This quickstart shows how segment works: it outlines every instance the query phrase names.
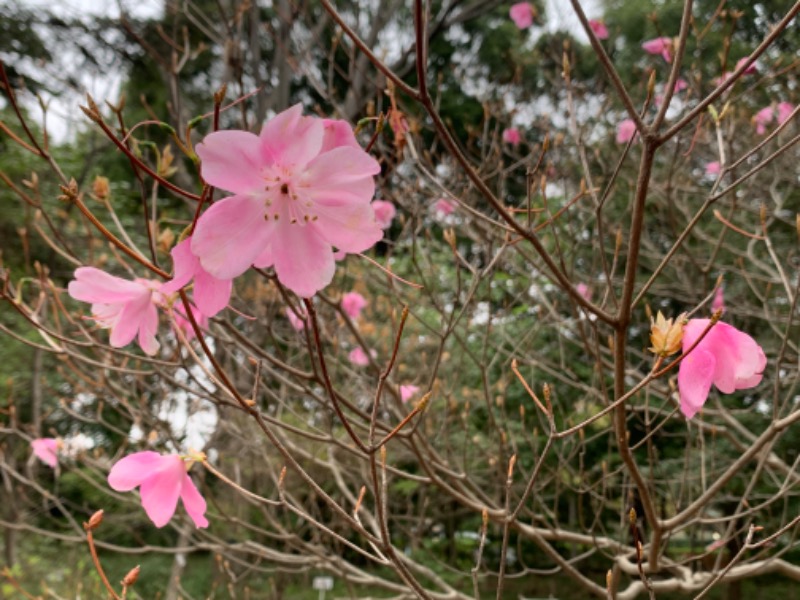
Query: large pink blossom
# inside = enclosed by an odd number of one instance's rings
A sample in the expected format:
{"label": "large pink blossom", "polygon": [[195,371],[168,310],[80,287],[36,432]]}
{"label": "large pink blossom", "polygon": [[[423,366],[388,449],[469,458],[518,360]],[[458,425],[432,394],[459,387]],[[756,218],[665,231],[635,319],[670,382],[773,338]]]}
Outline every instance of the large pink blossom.
{"label": "large pink blossom", "polygon": [[[717,322],[699,343],[680,363],[678,377],[678,386],[680,394],[680,409],[689,420],[700,410],[706,401],[713,383],[720,392],[728,394],[737,390],[755,387],[760,383],[766,363],[766,357],[761,347],[748,335],[725,323]],[[682,346],[685,354],[712,322],[708,319],[691,319],[684,327]]]}
{"label": "large pink blossom", "polygon": [[189,476],[184,458],[178,455],[162,455],[156,452],[145,451],[131,454],[123,458],[112,467],[108,476],[108,483],[113,490],[124,492],[139,487],[142,504],[148,516],[158,528],[162,527],[170,521],[176,510],[179,497],[183,502],[185,509],[197,527],[204,528],[208,526],[208,522],[204,515],[206,510],[206,502]]}
{"label": "large pink blossom", "polygon": [[207,317],[212,317],[225,308],[229,302],[232,289],[232,279],[217,279],[203,268],[199,259],[192,253],[191,246],[192,237],[188,237],[174,246],[171,252],[174,268],[173,279],[163,285],[160,291],[164,294],[173,294],[194,279],[194,300],[200,312]]}
{"label": "large pink blossom", "polygon": [[604,22],[600,20],[589,20],[589,24],[596,37],[600,40],[604,40],[609,37],[609,33],[607,28]]}
{"label": "large pink blossom", "polygon": [[376,200],[371,203],[373,209],[376,221],[381,228],[382,229],[387,229],[391,226],[392,222],[396,215],[396,208],[392,202],[380,200]]}
{"label": "large pink blossom", "polygon": [[58,460],[57,455],[59,443],[57,439],[53,438],[39,438],[31,440],[31,445],[34,455],[46,464],[52,468],[56,468]]}
{"label": "large pink blossom", "polygon": [[209,134],[197,148],[203,178],[209,184],[235,194],[213,204],[199,219],[191,243],[191,253],[198,257],[204,270],[218,279],[233,279],[253,265],[260,268],[273,266],[280,282],[301,297],[310,297],[331,282],[335,269],[334,248],[344,253],[359,253],[373,246],[383,235],[370,204],[375,188],[374,177],[380,170],[379,164],[358,146],[347,123],[302,115],[302,107],[298,104],[282,112],[267,122],[259,135],[243,131],[220,131]]}
{"label": "large pink blossom", "polygon": [[519,29],[525,29],[529,27],[533,24],[535,13],[533,6],[528,2],[519,2],[510,7],[509,15]]}
{"label": "large pink blossom", "polygon": [[649,54],[660,54],[666,62],[672,62],[673,40],[669,37],[659,37],[643,42],[642,45],[642,49]]}
{"label": "large pink blossom", "polygon": [[516,127],[512,127],[504,130],[502,134],[502,138],[504,142],[516,146],[520,144],[522,137],[520,131]]}
{"label": "large pink blossom", "polygon": [[155,337],[158,325],[158,315],[157,306],[161,304],[160,283],[144,279],[126,280],[112,275],[93,267],[82,267],[75,270],[75,279],[68,284],[68,292],[71,297],[80,301],[92,303],[91,309],[93,318],[100,326],[111,330],[109,343],[113,347],[123,347],[138,337],[138,344],[147,355],[154,355],[160,346]]}
{"label": "large pink blossom", "polygon": [[617,125],[616,140],[617,143],[626,143],[632,139],[633,139],[637,132],[636,123],[630,119],[625,119]]}
{"label": "large pink blossom", "polygon": [[369,305],[367,301],[359,292],[348,292],[343,295],[341,301],[341,305],[344,312],[352,319],[357,319],[360,315],[363,309]]}

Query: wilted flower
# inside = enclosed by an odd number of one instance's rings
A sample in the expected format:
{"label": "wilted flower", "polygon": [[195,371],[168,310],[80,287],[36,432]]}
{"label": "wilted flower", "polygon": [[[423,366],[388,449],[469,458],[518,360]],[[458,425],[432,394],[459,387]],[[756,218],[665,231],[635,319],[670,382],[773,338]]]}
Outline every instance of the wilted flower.
{"label": "wilted flower", "polygon": [[683,328],[686,321],[686,314],[684,313],[678,316],[677,319],[666,319],[659,310],[655,319],[651,319],[651,330],[650,339],[652,346],[648,349],[655,354],[662,357],[671,355],[677,352],[681,349],[681,343],[683,335]]}
{"label": "wilted flower", "polygon": [[[720,392],[728,394],[740,389],[753,388],[761,382],[766,364],[766,357],[761,347],[748,335],[725,323],[716,322],[694,349],[685,356],[679,366],[678,383],[681,410],[688,419],[692,418],[702,407],[706,401],[713,383]],[[684,354],[688,351],[712,322],[708,319],[691,319],[684,328],[683,347]]]}
{"label": "wilted flower", "polygon": [[208,526],[208,522],[204,515],[206,510],[206,502],[189,476],[187,470],[193,464],[191,460],[187,463],[181,455],[162,455],[156,452],[146,451],[131,454],[123,458],[112,467],[108,476],[108,482],[111,488],[120,492],[130,491],[140,486],[141,502],[148,516],[158,528],[162,527],[170,521],[176,511],[178,499],[182,500],[187,512],[197,527],[204,528]]}

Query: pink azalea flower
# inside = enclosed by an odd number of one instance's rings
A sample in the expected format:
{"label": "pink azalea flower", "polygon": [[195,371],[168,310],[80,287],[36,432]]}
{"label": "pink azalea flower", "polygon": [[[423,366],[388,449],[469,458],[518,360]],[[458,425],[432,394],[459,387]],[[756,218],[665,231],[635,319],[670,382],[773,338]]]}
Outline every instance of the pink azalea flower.
{"label": "pink azalea flower", "polygon": [[527,2],[520,2],[511,6],[509,13],[511,18],[519,29],[525,29],[529,27],[533,24],[535,13],[533,6]]}
{"label": "pink azalea flower", "polygon": [[789,119],[792,113],[795,109],[794,105],[788,102],[780,102],[777,106],[777,119],[778,125],[782,125],[786,121]]}
{"label": "pink azalea flower", "polygon": [[341,305],[344,312],[352,319],[358,319],[362,311],[368,304],[367,300],[358,292],[348,292],[343,295],[341,301]]}
{"label": "pink azalea flower", "polygon": [[156,307],[161,304],[162,298],[159,292],[160,284],[151,280],[139,279],[131,281],[114,276],[93,267],[82,267],[75,270],[75,279],[68,284],[68,292],[71,297],[80,301],[92,303],[91,311],[94,319],[100,326],[111,330],[109,344],[116,348],[125,346],[138,336],[138,344],[147,355],[155,355],[160,345],[155,337],[158,325],[158,312]]}
{"label": "pink azalea flower", "polygon": [[374,200],[371,205],[373,209],[376,221],[381,228],[385,230],[389,228],[396,214],[396,208],[392,202],[380,200]]}
{"label": "pink azalea flower", "polygon": [[[363,349],[359,345],[349,352],[348,357],[351,363],[357,366],[365,366],[369,364],[369,358]],[[371,353],[374,357],[375,354],[373,350]]]}
{"label": "pink azalea flower", "polygon": [[674,93],[678,93],[688,88],[688,83],[686,80],[682,78],[678,78],[676,81],[673,89]]}
{"label": "pink azalea flower", "polygon": [[600,20],[589,20],[589,24],[596,37],[600,40],[604,40],[609,37],[609,33],[607,28],[604,22]]}
{"label": "pink azalea flower", "polygon": [[[293,310],[288,307],[285,309],[285,313],[293,329],[298,332],[303,331],[305,327],[305,313],[302,309],[297,309]],[[295,312],[295,310],[300,314],[303,318],[299,318]]]}
{"label": "pink azalea flower", "polygon": [[753,120],[756,125],[756,130],[757,134],[762,135],[766,132],[766,126],[774,119],[774,112],[772,106],[768,106],[758,111],[753,118]]}
{"label": "pink azalea flower", "polygon": [[47,465],[55,469],[58,461],[57,457],[58,445],[58,440],[54,438],[40,438],[31,440],[31,445],[34,455]]}
{"label": "pink azalea flower", "polygon": [[520,131],[516,128],[508,128],[503,131],[502,136],[503,141],[512,145],[515,146],[519,145],[522,139]]}
{"label": "pink azalea flower", "polygon": [[273,266],[279,281],[299,296],[309,298],[331,282],[335,269],[334,249],[348,253],[360,253],[373,246],[383,235],[370,204],[375,189],[374,176],[380,172],[380,164],[355,144],[355,137],[345,134],[345,123],[302,116],[302,107],[298,104],[280,113],[265,124],[259,136],[245,131],[220,131],[209,134],[195,150],[201,159],[201,174],[208,184],[235,194],[213,204],[199,219],[191,243],[191,253],[198,257],[203,269],[217,279],[232,280],[253,265],[260,268]]}
{"label": "pink azalea flower", "polygon": [[717,176],[721,171],[721,166],[719,161],[712,161],[705,164],[705,171],[706,175]]}
{"label": "pink azalea flower", "polygon": [[[750,65],[744,70],[743,75],[748,75],[756,73],[756,64],[755,62]],[[751,57],[747,56],[738,60],[734,70],[737,70]]]}
{"label": "pink azalea flower", "polygon": [[156,452],[145,451],[131,454],[123,458],[112,467],[108,476],[108,482],[111,488],[120,492],[130,491],[139,486],[142,504],[148,516],[157,527],[161,528],[170,521],[176,510],[179,497],[183,502],[185,509],[198,528],[208,527],[208,522],[204,515],[206,510],[206,502],[189,476],[187,470],[187,462],[180,455],[162,455]]}
{"label": "pink azalea flower", "polygon": [[672,61],[672,55],[673,43],[672,38],[666,37],[659,37],[642,43],[642,49],[649,54],[660,54],[664,59],[668,63]]}
{"label": "pink azalea flower", "polygon": [[575,287],[576,291],[586,300],[589,301],[591,300],[591,291],[588,285],[584,283],[578,283]]}
{"label": "pink azalea flower", "polygon": [[625,119],[617,125],[616,142],[619,143],[626,143],[632,139],[633,139],[637,132],[636,125],[634,121],[630,119]]}
{"label": "pink azalea flower", "polygon": [[444,198],[439,198],[434,205],[434,211],[437,216],[444,217],[448,216],[454,212],[455,208],[453,204],[448,200]]}
{"label": "pink azalea flower", "polygon": [[[728,394],[740,389],[752,388],[760,383],[766,363],[766,357],[761,347],[748,335],[725,323],[717,322],[700,342],[680,363],[678,377],[678,386],[680,394],[680,408],[687,419],[691,419],[702,407],[706,401],[712,384],[722,393]],[[682,346],[685,354],[689,349],[711,323],[710,319],[692,319],[685,325]]]}
{"label": "pink azalea flower", "polygon": [[724,295],[722,286],[717,288],[717,289],[712,300],[711,309],[715,312],[719,310],[725,311]]}
{"label": "pink azalea flower", "polygon": [[202,266],[198,257],[193,254],[191,248],[192,238],[188,237],[175,245],[171,251],[174,268],[173,279],[163,285],[160,291],[164,294],[170,294],[175,293],[194,279],[194,300],[201,313],[209,317],[213,317],[228,305],[232,290],[232,279],[218,279],[206,271]]}
{"label": "pink azalea flower", "polygon": [[408,402],[419,390],[419,387],[414,385],[400,385],[400,391],[401,401],[404,403]]}

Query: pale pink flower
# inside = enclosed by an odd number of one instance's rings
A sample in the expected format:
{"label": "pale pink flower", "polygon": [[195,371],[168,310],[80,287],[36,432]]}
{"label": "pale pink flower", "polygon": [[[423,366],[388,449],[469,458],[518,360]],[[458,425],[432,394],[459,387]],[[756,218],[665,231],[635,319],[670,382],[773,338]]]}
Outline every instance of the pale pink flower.
{"label": "pale pink flower", "polygon": [[666,62],[671,62],[672,58],[673,42],[672,38],[666,37],[659,37],[642,43],[642,49],[649,54],[660,54]]}
{"label": "pale pink flower", "polygon": [[503,131],[502,136],[503,141],[512,145],[515,146],[519,145],[522,139],[520,131],[516,128],[512,127],[513,128],[508,128]]}
{"label": "pale pink flower", "polygon": [[585,300],[590,301],[591,299],[591,290],[587,284],[581,282],[576,285],[575,289]]}
{"label": "pale pink flower", "polygon": [[197,527],[204,528],[208,526],[208,522],[204,515],[206,511],[206,503],[188,474],[187,469],[190,465],[180,455],[162,455],[156,452],[146,451],[131,454],[118,461],[111,469],[108,476],[108,482],[111,488],[120,492],[130,491],[140,486],[141,502],[148,516],[158,528],[162,527],[170,521],[176,510],[179,497],[183,502],[185,509]]}
{"label": "pale pink flower", "polygon": [[[706,401],[712,384],[722,393],[728,394],[738,390],[756,387],[761,381],[766,363],[766,357],[761,347],[748,335],[725,323],[717,322],[699,343],[680,363],[678,377],[681,410],[687,419],[691,419],[702,407]],[[682,345],[685,354],[711,323],[710,319],[690,319],[684,328]]]}
{"label": "pale pink flower", "polygon": [[174,269],[173,279],[165,283],[160,290],[162,294],[174,294],[194,279],[193,294],[194,300],[200,312],[208,317],[213,317],[228,305],[232,290],[232,279],[218,279],[206,271],[202,266],[198,257],[193,254],[191,248],[192,238],[188,237],[175,245],[171,251]]}
{"label": "pale pink flower", "polygon": [[400,391],[401,401],[404,403],[408,402],[420,389],[418,386],[412,385],[400,385]]}
{"label": "pale pink flower", "polygon": [[[351,363],[357,366],[365,366],[369,364],[369,358],[364,350],[359,346],[358,346],[349,352],[348,357]],[[370,353],[374,356],[374,351]]]}
{"label": "pale pink flower", "polygon": [[771,123],[774,117],[774,111],[772,106],[767,106],[757,112],[753,119],[756,126],[756,130],[757,134],[762,135],[766,132],[766,126]]}
{"label": "pale pink flower", "polygon": [[718,175],[721,171],[721,165],[719,161],[712,161],[705,164],[705,171],[706,175],[714,176]]}
{"label": "pale pink flower", "polygon": [[206,183],[235,194],[212,205],[199,219],[191,243],[191,253],[198,257],[204,270],[218,279],[233,279],[253,265],[260,268],[273,266],[279,281],[299,296],[309,298],[331,282],[335,269],[334,248],[345,253],[360,253],[373,246],[383,235],[370,204],[375,188],[374,175],[380,172],[380,165],[356,144],[354,136],[347,133],[344,123],[303,115],[299,103],[266,122],[259,136],[245,131],[220,131],[209,134],[195,150],[201,159],[201,173]]}
{"label": "pale pink flower", "polygon": [[596,37],[600,40],[604,40],[609,37],[609,33],[607,28],[604,22],[600,20],[589,20],[589,24]]}
{"label": "pale pink flower", "polygon": [[712,300],[711,309],[715,312],[719,310],[725,311],[724,295],[722,286],[719,286],[716,291]]}
{"label": "pale pink flower", "polygon": [[525,29],[529,27],[533,24],[535,13],[533,6],[527,2],[520,2],[511,6],[509,13],[511,18],[519,29]]}
{"label": "pale pink flower", "polygon": [[382,229],[389,229],[396,214],[396,208],[392,202],[380,200],[374,200],[371,205],[373,209],[376,221],[381,228]]}
{"label": "pale pink flower", "polygon": [[[285,313],[293,329],[298,332],[303,331],[305,327],[305,320],[306,316],[304,311],[300,309],[291,310],[288,306],[285,310]],[[299,318],[296,312],[300,314]]]}
{"label": "pale pink flower", "polygon": [[147,355],[154,355],[160,346],[155,337],[158,325],[158,314],[157,307],[163,301],[159,290],[161,284],[146,279],[126,280],[92,267],[81,267],[75,270],[75,279],[68,284],[68,292],[71,297],[80,301],[92,303],[91,309],[93,318],[100,326],[111,330],[109,344],[116,348],[125,346],[138,336],[138,344]]}
{"label": "pale pink flower", "polygon": [[792,113],[795,109],[794,105],[788,102],[780,102],[777,106],[777,121],[778,125],[781,125],[789,119]]}
{"label": "pale pink flower", "polygon": [[352,319],[358,319],[363,309],[368,306],[368,302],[359,292],[348,292],[343,295],[341,301],[341,305],[344,312]]}
{"label": "pale pink flower", "polygon": [[53,438],[40,438],[31,440],[31,445],[34,455],[46,464],[52,468],[56,468],[58,460],[57,455],[59,443],[57,439]]}
{"label": "pale pink flower", "polygon": [[454,212],[455,208],[453,204],[448,200],[444,198],[439,198],[434,205],[434,211],[438,217],[445,217],[450,215]]}
{"label": "pale pink flower", "polygon": [[616,142],[619,143],[626,143],[632,139],[633,139],[637,132],[636,125],[634,121],[630,119],[625,119],[617,125]]}
{"label": "pale pink flower", "polygon": [[[754,62],[743,71],[743,75],[748,75],[756,73],[757,68],[756,66],[756,62]],[[738,60],[735,66],[734,70],[738,70],[742,66],[748,61],[750,57],[746,56]]]}

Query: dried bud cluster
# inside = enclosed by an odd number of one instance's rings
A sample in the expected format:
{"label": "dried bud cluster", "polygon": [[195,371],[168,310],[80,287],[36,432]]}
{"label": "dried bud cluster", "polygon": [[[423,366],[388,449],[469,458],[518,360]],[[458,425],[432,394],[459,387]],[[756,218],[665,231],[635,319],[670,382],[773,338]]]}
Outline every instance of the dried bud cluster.
{"label": "dried bud cluster", "polygon": [[651,319],[651,330],[650,339],[652,346],[648,349],[658,356],[665,357],[674,354],[680,350],[683,336],[683,328],[687,321],[686,313],[683,313],[675,319],[666,319],[659,310],[655,319]]}

